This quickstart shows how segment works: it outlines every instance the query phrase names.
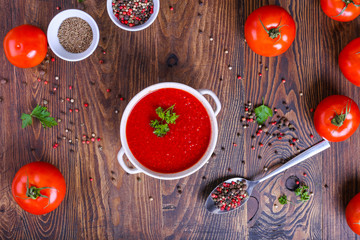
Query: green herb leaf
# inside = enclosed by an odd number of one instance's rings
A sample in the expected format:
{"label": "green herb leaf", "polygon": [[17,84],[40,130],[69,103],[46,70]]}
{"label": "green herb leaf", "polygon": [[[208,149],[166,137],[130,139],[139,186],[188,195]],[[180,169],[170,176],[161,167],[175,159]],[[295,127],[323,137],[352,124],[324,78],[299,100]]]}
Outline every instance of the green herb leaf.
{"label": "green herb leaf", "polygon": [[288,200],[287,201],[287,196],[285,194],[281,195],[278,199],[279,203],[283,205],[287,204]]}
{"label": "green herb leaf", "polygon": [[31,115],[23,113],[21,116],[22,122],[22,128],[26,128],[25,127],[32,124],[32,119]]}
{"label": "green herb leaf", "polygon": [[296,196],[300,196],[300,201],[304,202],[309,200],[310,198],[310,196],[308,192],[308,186],[306,185],[302,185],[304,186],[301,186],[295,190],[295,192]]}
{"label": "green herb leaf", "polygon": [[259,106],[254,109],[256,117],[257,123],[261,125],[270,117],[274,116],[273,115],[272,109],[265,105],[264,104],[264,98],[263,100],[263,104]]}
{"label": "green herb leaf", "polygon": [[153,133],[159,137],[161,137],[165,136],[170,129],[169,128],[168,124],[175,124],[176,122],[175,123],[176,119],[180,116],[173,112],[173,111],[175,104],[173,105],[164,111],[161,107],[156,108],[155,112],[156,112],[161,121],[155,120],[151,120],[150,122],[150,126],[154,128],[154,129]]}
{"label": "green herb leaf", "polygon": [[155,128],[153,132],[153,133],[159,137],[161,137],[165,136],[170,129],[169,130],[168,124],[158,124],[158,125],[153,128]]}
{"label": "green herb leaf", "polygon": [[54,118],[52,117],[50,117],[50,112],[48,112],[46,107],[43,107],[39,105],[37,105],[34,109],[31,114],[25,114],[23,113],[21,117],[22,121],[22,128],[24,128],[27,126],[32,124],[32,117],[39,119],[41,123],[44,128],[49,127],[50,129],[53,125],[54,126],[58,125]]}

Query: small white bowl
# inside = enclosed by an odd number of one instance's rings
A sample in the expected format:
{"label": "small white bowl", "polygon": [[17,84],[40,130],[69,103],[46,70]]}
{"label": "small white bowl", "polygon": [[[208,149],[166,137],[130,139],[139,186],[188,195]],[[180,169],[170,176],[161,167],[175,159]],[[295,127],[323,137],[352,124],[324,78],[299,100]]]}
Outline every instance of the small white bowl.
{"label": "small white bowl", "polygon": [[[120,137],[122,146],[117,155],[118,162],[125,171],[130,174],[143,173],[147,175],[158,179],[169,180],[177,179],[185,177],[199,170],[209,159],[213,153],[217,142],[218,134],[218,126],[216,118],[221,109],[221,104],[217,96],[212,91],[205,89],[196,90],[184,84],[173,82],[165,82],[161,83],[155,84],[144,89],[135,96],[127,105],[122,116],[120,128]],[[167,174],[153,171],[142,165],[133,155],[127,142],[126,133],[126,125],[129,115],[136,104],[145,96],[155,91],[164,88],[172,88],[179,89],[191,94],[201,102],[209,115],[211,126],[211,136],[209,145],[204,155],[196,164],[189,168],[180,172]],[[215,111],[203,95],[209,95],[214,101],[216,105]],[[124,156],[125,154],[134,167],[135,168],[129,168],[124,161]]]}
{"label": "small white bowl", "polygon": [[[69,61],[80,61],[88,57],[94,52],[98,45],[100,36],[99,29],[94,19],[88,14],[83,11],[75,9],[69,9],[71,10],[66,10],[59,13],[52,19],[48,27],[47,34],[47,38],[49,45],[51,49],[56,55],[64,60]],[[86,21],[90,26],[92,30],[93,36],[93,40],[91,44],[88,49],[81,53],[73,53],[66,51],[60,43],[58,37],[58,31],[62,22],[66,19],[72,17],[77,17],[82,19]]]}
{"label": "small white bowl", "polygon": [[140,31],[150,26],[155,20],[156,19],[159,12],[160,6],[160,1],[158,0],[153,0],[154,6],[153,10],[153,14],[150,17],[144,24],[132,27],[126,26],[128,25],[123,24],[117,19],[113,13],[112,4],[112,0],[107,0],[107,11],[110,18],[114,23],[116,25],[122,29],[128,31]]}

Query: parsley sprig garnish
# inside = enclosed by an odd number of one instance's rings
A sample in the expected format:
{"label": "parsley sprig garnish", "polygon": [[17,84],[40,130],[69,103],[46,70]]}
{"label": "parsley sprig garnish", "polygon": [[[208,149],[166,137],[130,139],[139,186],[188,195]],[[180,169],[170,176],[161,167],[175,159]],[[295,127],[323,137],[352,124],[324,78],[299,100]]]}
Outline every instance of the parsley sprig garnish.
{"label": "parsley sprig garnish", "polygon": [[309,200],[310,198],[308,191],[308,187],[309,188],[307,185],[303,185],[299,187],[295,190],[295,195],[300,197],[300,201],[305,202]]}
{"label": "parsley sprig garnish", "polygon": [[22,121],[22,128],[24,128],[32,124],[32,117],[39,119],[41,123],[44,128],[48,127],[50,128],[57,125],[57,123],[53,117],[50,117],[50,112],[48,112],[46,107],[43,107],[39,105],[37,105],[34,109],[31,114],[27,114],[23,113],[21,117]]}
{"label": "parsley sprig garnish", "polygon": [[287,204],[288,203],[294,204],[292,201],[288,200],[286,195],[285,194],[281,195],[278,199],[279,203],[283,205]]}
{"label": "parsley sprig garnish", "polygon": [[285,194],[281,195],[278,199],[279,203],[283,205],[287,204],[289,200],[288,200],[286,195]]}
{"label": "parsley sprig garnish", "polygon": [[263,104],[259,106],[254,109],[256,117],[256,120],[258,124],[262,125],[268,118],[273,116],[273,114],[272,109],[265,105],[264,104],[264,98],[262,102]]}
{"label": "parsley sprig garnish", "polygon": [[161,137],[165,136],[170,129],[169,126],[169,124],[174,124],[176,123],[176,119],[180,116],[173,112],[175,104],[173,105],[164,111],[163,108],[159,107],[155,110],[158,116],[161,120],[151,120],[150,122],[150,126],[154,128],[154,130],[153,132],[156,136]]}

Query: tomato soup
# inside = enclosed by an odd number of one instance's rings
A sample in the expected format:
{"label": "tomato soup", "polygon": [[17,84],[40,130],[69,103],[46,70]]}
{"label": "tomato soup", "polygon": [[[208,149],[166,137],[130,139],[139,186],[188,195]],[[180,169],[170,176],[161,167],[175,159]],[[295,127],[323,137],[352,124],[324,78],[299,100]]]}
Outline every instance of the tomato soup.
{"label": "tomato soup", "polygon": [[[145,167],[153,171],[161,173],[175,173],[183,171],[193,166],[203,157],[209,145],[211,136],[211,125],[209,116],[205,108],[199,100],[189,93],[182,90],[171,88],[166,88],[152,92],[141,99],[133,108],[128,118],[126,126],[126,137],[129,148],[135,158]],[[165,136],[159,137],[153,133],[154,128],[150,126],[150,121],[155,119],[160,120],[156,112],[156,108],[161,107],[165,110],[175,104],[173,112],[179,115],[175,124],[169,124],[169,130]]]}

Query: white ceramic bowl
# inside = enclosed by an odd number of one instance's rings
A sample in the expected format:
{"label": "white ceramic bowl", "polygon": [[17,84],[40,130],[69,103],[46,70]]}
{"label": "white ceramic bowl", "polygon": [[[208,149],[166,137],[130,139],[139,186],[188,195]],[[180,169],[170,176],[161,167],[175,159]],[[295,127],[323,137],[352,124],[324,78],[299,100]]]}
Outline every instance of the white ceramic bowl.
{"label": "white ceramic bowl", "polygon": [[[183,178],[199,170],[208,160],[211,156],[215,148],[218,135],[218,127],[216,117],[221,109],[221,104],[218,98],[212,91],[204,89],[196,90],[186,85],[178,83],[165,82],[165,83],[156,84],[146,88],[137,94],[128,104],[122,116],[120,128],[120,135],[122,147],[118,153],[117,158],[120,164],[125,171],[130,174],[133,174],[142,172],[152,177],[160,179],[169,180]],[[129,116],[134,106],[145,96],[155,91],[164,88],[171,88],[180,89],[189,93],[198,99],[206,109],[210,119],[211,127],[211,136],[209,145],[203,157],[193,166],[183,171],[169,174],[161,173],[153,171],[145,167],[135,159],[129,148],[126,137],[126,124]],[[203,95],[208,95],[212,97],[216,105],[215,112]],[[128,158],[134,167],[135,168],[129,168],[124,161],[124,153]]]}
{"label": "white ceramic bowl", "polygon": [[[49,45],[51,49],[56,55],[64,60],[69,61],[79,61],[84,59],[91,55],[94,52],[98,45],[100,36],[99,29],[94,19],[88,14],[83,11],[75,9],[69,9],[71,10],[66,10],[59,13],[52,19],[48,27],[47,34],[47,38]],[[58,31],[61,24],[64,20],[72,17],[77,17],[82,19],[86,21],[90,26],[92,30],[93,36],[93,40],[91,44],[88,49],[81,53],[72,53],[65,50],[60,43],[58,37]]]}
{"label": "white ceramic bowl", "polygon": [[155,20],[156,19],[159,12],[160,6],[160,1],[158,0],[153,0],[154,6],[153,10],[153,14],[151,16],[144,24],[132,27],[126,26],[128,25],[123,24],[117,19],[113,13],[112,4],[112,0],[107,0],[107,11],[110,18],[114,23],[116,25],[122,29],[128,31],[140,31],[150,26]]}

